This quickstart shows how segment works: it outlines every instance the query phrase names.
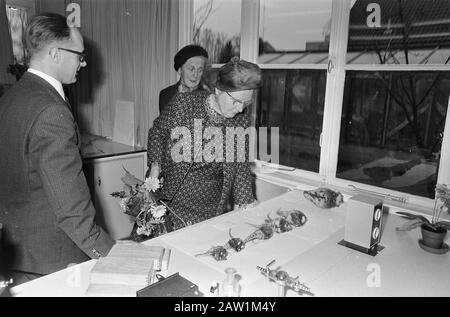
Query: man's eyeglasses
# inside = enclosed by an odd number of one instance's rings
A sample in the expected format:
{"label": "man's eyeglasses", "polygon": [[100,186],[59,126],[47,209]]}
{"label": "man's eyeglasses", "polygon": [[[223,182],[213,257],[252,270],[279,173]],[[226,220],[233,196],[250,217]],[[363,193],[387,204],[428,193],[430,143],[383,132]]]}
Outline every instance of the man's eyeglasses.
{"label": "man's eyeglasses", "polygon": [[228,96],[233,100],[233,103],[237,103],[243,105],[243,108],[245,108],[251,105],[252,103],[252,101],[245,101],[245,102],[232,96],[229,92],[225,91]]}
{"label": "man's eyeglasses", "polygon": [[61,50],[62,50],[75,54],[79,56],[79,61],[80,63],[84,63],[86,61],[87,55],[84,53],[73,50],[68,49],[64,48],[57,48]]}

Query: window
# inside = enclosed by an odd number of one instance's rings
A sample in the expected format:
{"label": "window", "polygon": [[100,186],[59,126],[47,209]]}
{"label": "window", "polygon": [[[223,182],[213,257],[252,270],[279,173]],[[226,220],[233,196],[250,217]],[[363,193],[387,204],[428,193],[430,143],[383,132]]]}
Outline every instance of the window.
{"label": "window", "polygon": [[241,0],[194,0],[194,7],[193,42],[198,44],[205,48],[208,52],[210,62],[214,64],[219,64],[228,62],[232,56],[239,56],[240,50],[241,4]]}
{"label": "window", "polygon": [[407,193],[433,198],[436,183],[442,138],[444,131],[450,85],[450,73],[440,72],[379,72],[347,71],[342,116],[337,177]]}
{"label": "window", "polygon": [[327,63],[329,45],[331,20],[331,0],[300,1],[296,0],[260,0],[260,15],[258,59],[258,64],[304,64]]}
{"label": "window", "polygon": [[350,13],[349,36],[347,54],[347,62],[355,64],[448,64],[450,55],[450,2],[443,0],[420,0],[398,1],[380,0],[376,1],[368,0],[357,0],[352,7]]}
{"label": "window", "polygon": [[[433,0],[397,1],[381,1],[357,0],[351,8],[348,32],[347,61],[337,172],[336,177],[423,197],[434,198],[434,189],[437,182],[442,140],[444,133],[450,84],[450,74],[444,66],[450,59],[450,5],[449,1]],[[427,65],[433,65],[435,71],[430,71]],[[380,65],[371,71],[366,70],[375,65]]]}
{"label": "window", "polygon": [[[256,127],[279,127],[279,164],[318,173],[320,158],[320,139],[322,128],[326,81],[326,64],[328,59],[331,19],[331,0],[309,1],[279,0],[260,0],[260,8],[258,54],[257,62],[263,70],[263,81],[259,101],[259,106],[256,111]],[[258,138],[258,142],[265,141]],[[265,143],[257,146],[266,146]]]}
{"label": "window", "polygon": [[[326,71],[306,70],[263,69],[263,79],[260,91],[259,105],[256,110],[256,127],[279,127],[279,162],[274,162],[280,164],[310,171],[319,172],[320,150],[319,142],[322,129],[326,74]],[[259,146],[265,147],[262,153],[266,153],[266,149],[272,149],[270,144],[266,145],[265,140],[258,138]],[[268,142],[272,139],[267,137]]]}
{"label": "window", "polygon": [[[357,185],[359,188],[399,197],[415,204],[431,208],[436,182],[450,183],[450,133],[447,115],[450,87],[450,2],[445,0],[413,0],[403,1],[381,0],[324,0],[320,1],[298,0],[242,0],[241,36],[255,40],[244,54],[263,68],[263,84],[254,113],[256,127],[278,127],[280,140],[280,164],[298,169],[292,174],[324,181],[337,186]],[[234,18],[226,21],[227,26],[235,23]]]}

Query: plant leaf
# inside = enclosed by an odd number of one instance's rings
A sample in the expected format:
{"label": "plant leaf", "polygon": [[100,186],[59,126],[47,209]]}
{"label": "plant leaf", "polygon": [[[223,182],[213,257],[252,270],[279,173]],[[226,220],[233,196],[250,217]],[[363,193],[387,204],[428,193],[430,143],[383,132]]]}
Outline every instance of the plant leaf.
{"label": "plant leaf", "polygon": [[409,219],[419,219],[423,222],[421,223],[430,223],[430,222],[426,217],[419,215],[411,213],[405,212],[396,212],[396,214],[398,214]]}
{"label": "plant leaf", "polygon": [[411,219],[400,225],[402,226],[396,227],[397,232],[398,231],[406,231],[411,230],[420,226],[424,222],[420,219]]}
{"label": "plant leaf", "polygon": [[450,230],[450,222],[446,221],[440,221],[436,223],[436,225],[446,229],[449,230]]}

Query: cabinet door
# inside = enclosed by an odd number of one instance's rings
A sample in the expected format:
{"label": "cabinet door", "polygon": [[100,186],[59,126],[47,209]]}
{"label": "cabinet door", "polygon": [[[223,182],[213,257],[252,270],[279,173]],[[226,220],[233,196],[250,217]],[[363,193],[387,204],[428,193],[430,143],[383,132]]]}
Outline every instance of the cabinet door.
{"label": "cabinet door", "polygon": [[125,174],[124,168],[134,175],[138,178],[143,180],[145,171],[145,153],[136,155],[125,156],[103,159],[97,159],[92,162],[93,172],[94,191],[93,198],[94,204],[97,212],[96,217],[97,223],[101,226],[115,239],[121,239],[126,238],[130,235],[134,223],[132,218],[123,212],[119,204],[120,199],[112,197],[110,193],[123,190],[123,183],[121,179]]}

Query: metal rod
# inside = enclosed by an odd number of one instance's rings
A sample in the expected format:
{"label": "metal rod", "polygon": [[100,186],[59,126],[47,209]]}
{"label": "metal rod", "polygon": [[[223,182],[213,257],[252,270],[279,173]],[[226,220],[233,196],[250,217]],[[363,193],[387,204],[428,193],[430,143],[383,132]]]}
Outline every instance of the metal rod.
{"label": "metal rod", "polygon": [[402,203],[406,204],[407,202],[407,198],[405,197],[388,194],[385,194],[373,191],[357,188],[356,186],[352,185],[347,185],[351,188],[358,192],[360,192],[384,197],[384,198],[388,199]]}

